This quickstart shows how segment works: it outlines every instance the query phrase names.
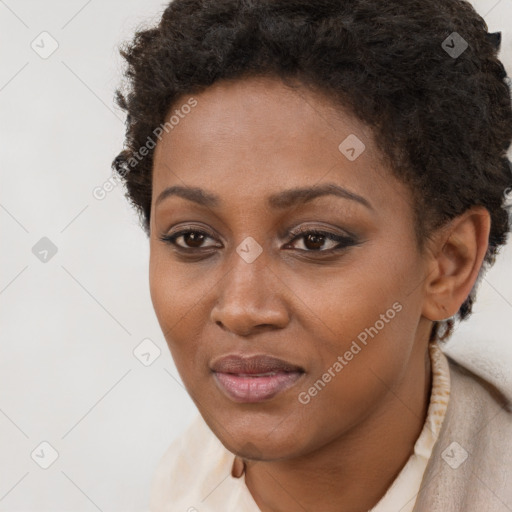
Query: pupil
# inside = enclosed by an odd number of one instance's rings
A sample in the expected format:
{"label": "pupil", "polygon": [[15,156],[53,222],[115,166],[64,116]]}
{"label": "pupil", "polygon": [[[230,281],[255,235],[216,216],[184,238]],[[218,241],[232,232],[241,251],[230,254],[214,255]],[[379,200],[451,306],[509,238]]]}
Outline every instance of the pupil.
{"label": "pupil", "polygon": [[192,245],[192,247],[198,247],[201,245],[202,241],[204,235],[203,235],[199,233],[192,232],[185,235],[185,242]]}
{"label": "pupil", "polygon": [[[322,247],[324,239],[324,235],[311,234],[307,236],[306,245],[308,248],[313,249],[319,249]],[[313,242],[313,247],[310,247],[308,244],[309,240]]]}

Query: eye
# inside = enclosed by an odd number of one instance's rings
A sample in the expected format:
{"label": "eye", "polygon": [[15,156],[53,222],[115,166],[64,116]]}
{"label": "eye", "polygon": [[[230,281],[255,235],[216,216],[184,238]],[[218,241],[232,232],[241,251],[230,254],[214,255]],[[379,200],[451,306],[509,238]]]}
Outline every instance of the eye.
{"label": "eye", "polygon": [[[316,252],[327,253],[340,251],[346,248],[357,244],[357,240],[353,236],[337,234],[322,230],[307,228],[299,228],[289,232],[288,235],[294,237],[285,245],[289,246],[298,240],[302,241],[303,248],[293,247],[301,252]],[[185,228],[175,233],[161,236],[158,238],[166,243],[173,245],[179,250],[185,252],[192,252],[210,248],[219,247],[216,243],[213,235],[201,229]],[[205,241],[209,239],[215,243],[208,245],[204,245]],[[327,242],[328,247],[324,248]]]}
{"label": "eye", "polygon": [[[181,250],[188,251],[192,251],[195,249],[201,249],[211,247],[215,247],[215,244],[208,246],[202,246],[205,240],[209,238],[213,240],[213,236],[206,232],[201,230],[188,228],[179,231],[173,234],[164,235],[158,238],[166,243],[172,244]],[[179,239],[183,243],[177,243]]]}
{"label": "eye", "polygon": [[[337,234],[326,231],[315,229],[299,229],[289,233],[296,236],[287,245],[293,244],[292,243],[297,240],[301,240],[304,248],[297,249],[304,252],[332,252],[344,249],[357,243],[355,239],[351,236]],[[321,249],[324,248],[327,241],[329,246],[325,249]]]}

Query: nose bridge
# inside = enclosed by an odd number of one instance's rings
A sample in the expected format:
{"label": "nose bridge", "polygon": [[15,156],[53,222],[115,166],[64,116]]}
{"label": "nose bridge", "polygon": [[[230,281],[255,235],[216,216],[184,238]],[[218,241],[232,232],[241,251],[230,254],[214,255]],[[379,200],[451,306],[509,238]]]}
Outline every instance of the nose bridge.
{"label": "nose bridge", "polygon": [[260,299],[269,294],[266,288],[268,281],[266,274],[271,271],[267,268],[269,261],[269,255],[257,241],[251,237],[246,237],[235,249],[230,256],[229,261],[230,269],[222,285],[222,298],[225,302],[230,301],[238,301],[238,304],[247,306],[252,303],[256,307],[261,304]]}
{"label": "nose bridge", "polygon": [[278,325],[282,327],[287,318],[286,309],[279,296],[277,289],[275,276],[268,266],[270,261],[269,254],[264,251],[262,246],[249,236],[241,242],[232,253],[229,258],[230,269],[218,285],[217,302],[212,311],[212,320],[217,323],[221,323],[225,328],[240,333],[248,333],[254,327],[264,325]]}

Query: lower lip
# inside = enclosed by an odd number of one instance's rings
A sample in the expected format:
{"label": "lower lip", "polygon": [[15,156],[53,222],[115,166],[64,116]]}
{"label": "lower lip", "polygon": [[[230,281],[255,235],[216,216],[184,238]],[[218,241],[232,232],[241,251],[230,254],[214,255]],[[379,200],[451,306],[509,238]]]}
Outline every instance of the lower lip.
{"label": "lower lip", "polygon": [[215,379],[227,396],[233,400],[233,401],[251,403],[267,400],[291,387],[304,374],[301,372],[277,372],[272,375],[250,377],[226,373],[214,372]]}

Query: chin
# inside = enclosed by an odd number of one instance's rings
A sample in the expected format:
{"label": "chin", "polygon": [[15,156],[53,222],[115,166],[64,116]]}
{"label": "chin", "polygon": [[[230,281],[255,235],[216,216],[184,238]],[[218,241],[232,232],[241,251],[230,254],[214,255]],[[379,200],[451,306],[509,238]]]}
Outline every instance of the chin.
{"label": "chin", "polygon": [[292,431],[285,429],[276,429],[268,428],[268,422],[266,428],[260,427],[256,424],[248,426],[237,426],[230,422],[229,434],[223,429],[219,432],[218,430],[214,430],[215,435],[219,438],[223,445],[232,453],[246,459],[253,460],[267,461],[285,459],[297,455],[302,443],[296,434],[300,431],[298,428]]}

